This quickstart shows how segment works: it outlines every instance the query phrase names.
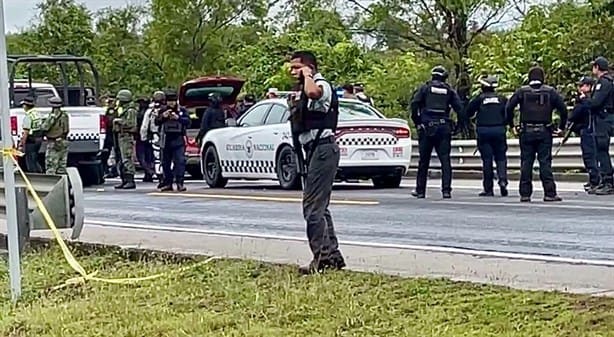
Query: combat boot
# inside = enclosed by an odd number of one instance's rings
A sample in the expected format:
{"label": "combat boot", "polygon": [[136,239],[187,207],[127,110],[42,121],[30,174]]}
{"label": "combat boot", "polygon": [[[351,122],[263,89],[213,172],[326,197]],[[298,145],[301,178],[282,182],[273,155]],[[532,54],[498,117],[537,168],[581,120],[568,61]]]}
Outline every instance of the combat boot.
{"label": "combat boot", "polygon": [[153,175],[149,173],[145,173],[144,178],[143,176],[142,182],[149,183],[153,182],[154,181],[153,179]]}
{"label": "combat boot", "polygon": [[614,194],[614,186],[611,184],[613,183],[605,183],[595,191],[595,194],[598,195],[609,195]]}
{"label": "combat boot", "polygon": [[494,192],[492,191],[483,191],[478,194],[479,197],[494,197]]}
{"label": "combat boot", "polygon": [[123,189],[127,182],[126,176],[125,175],[121,175],[121,184],[114,186],[115,189]]}
{"label": "combat boot", "polygon": [[178,183],[176,184],[177,188],[177,191],[180,192],[185,192],[187,189],[184,185],[183,183]]}
{"label": "combat boot", "polygon": [[126,182],[122,188],[120,189],[126,189],[124,190],[131,189],[136,189],[136,185],[134,179],[134,175],[128,174],[126,176]]}
{"label": "combat boot", "polygon": [[164,186],[164,180],[162,175],[158,175],[157,174],[158,184],[156,188],[159,189],[163,188]]}

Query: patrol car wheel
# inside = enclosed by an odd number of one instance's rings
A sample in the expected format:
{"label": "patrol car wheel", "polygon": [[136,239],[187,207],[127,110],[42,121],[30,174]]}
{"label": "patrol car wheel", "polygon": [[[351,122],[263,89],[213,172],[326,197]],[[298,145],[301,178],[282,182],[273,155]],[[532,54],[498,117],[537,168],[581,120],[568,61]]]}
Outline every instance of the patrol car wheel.
{"label": "patrol car wheel", "polygon": [[402,180],[402,175],[398,174],[400,175],[388,176],[376,177],[372,178],[373,184],[375,188],[399,188],[401,184]]}
{"label": "patrol car wheel", "polygon": [[201,171],[201,168],[197,165],[190,165],[186,167],[186,171],[189,173],[192,179],[201,180],[203,179],[203,175]]}
{"label": "patrol car wheel", "polygon": [[209,146],[204,152],[202,159],[202,166],[205,179],[209,187],[214,188],[222,188],[226,186],[228,179],[223,178],[222,173],[221,167],[216,149],[214,146]]}
{"label": "patrol car wheel", "polygon": [[297,173],[296,156],[293,149],[288,146],[284,146],[279,153],[278,158],[277,156],[276,171],[277,176],[280,186],[285,190],[301,190],[301,181],[300,177]]}

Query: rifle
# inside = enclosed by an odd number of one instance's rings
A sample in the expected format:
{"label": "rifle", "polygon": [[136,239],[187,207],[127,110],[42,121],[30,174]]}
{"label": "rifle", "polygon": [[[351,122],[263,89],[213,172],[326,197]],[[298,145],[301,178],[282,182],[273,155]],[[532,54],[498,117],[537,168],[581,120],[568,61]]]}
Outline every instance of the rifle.
{"label": "rifle", "polygon": [[571,135],[572,130],[574,126],[574,125],[573,121],[567,128],[563,138],[561,141],[554,154],[554,156],[557,156],[563,145],[567,142]]}
{"label": "rifle", "polygon": [[299,88],[300,92],[300,99],[296,101],[296,96],[291,94],[288,98],[291,113],[289,118],[291,125],[292,144],[296,155],[297,173],[301,178],[301,182],[304,186],[305,178],[306,180],[307,169],[302,147],[299,140],[299,136],[304,130],[303,119],[303,115],[307,108],[307,100],[303,91],[302,82]]}

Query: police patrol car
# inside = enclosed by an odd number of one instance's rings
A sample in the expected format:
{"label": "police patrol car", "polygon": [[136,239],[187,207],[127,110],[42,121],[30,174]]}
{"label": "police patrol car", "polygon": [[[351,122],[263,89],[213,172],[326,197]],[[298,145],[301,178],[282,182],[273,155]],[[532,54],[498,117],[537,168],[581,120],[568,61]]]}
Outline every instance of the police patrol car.
{"label": "police patrol car", "polygon": [[[259,101],[236,121],[236,126],[213,130],[207,133],[203,140],[201,150],[201,170],[208,185],[214,188],[224,188],[229,179],[245,179],[249,180],[266,179],[277,180],[283,189],[300,189],[300,178],[297,174],[290,129],[288,104],[286,99],[276,98]],[[336,137],[340,150],[340,162],[337,177],[337,181],[349,181],[363,179],[371,179],[376,188],[395,188],[400,186],[402,177],[409,167],[411,154],[410,129],[406,121],[399,119],[388,119],[381,113],[372,107],[357,100],[339,98],[339,120]]]}

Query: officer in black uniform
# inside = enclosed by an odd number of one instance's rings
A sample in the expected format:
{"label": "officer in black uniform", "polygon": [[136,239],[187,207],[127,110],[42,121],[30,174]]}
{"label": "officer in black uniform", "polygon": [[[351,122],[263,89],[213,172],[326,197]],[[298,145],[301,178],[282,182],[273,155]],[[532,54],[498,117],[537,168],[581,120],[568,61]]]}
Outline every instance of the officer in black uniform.
{"label": "officer in black uniform", "polygon": [[592,63],[592,70],[594,75],[598,77],[597,81],[592,89],[591,97],[588,101],[594,121],[596,148],[596,156],[601,177],[601,185],[595,190],[595,194],[600,195],[605,195],[614,194],[614,186],[613,169],[609,152],[610,142],[610,137],[614,136],[614,88],[612,75],[608,73],[609,67],[609,63],[607,59],[603,57],[598,57]]}
{"label": "officer in black uniform", "polygon": [[201,126],[198,134],[195,140],[200,144],[202,144],[202,140],[208,131],[219,128],[222,128],[226,126],[225,120],[227,116],[221,106],[222,98],[220,94],[216,92],[208,94],[208,99],[211,105],[208,107],[203,115],[201,122]]}
{"label": "officer in black uniform", "polygon": [[[536,155],[539,163],[540,177],[544,190],[544,201],[549,202],[563,201],[557,194],[556,187],[551,167],[552,157],[553,133],[561,135],[567,121],[567,110],[562,96],[553,88],[544,84],[545,74],[541,67],[532,67],[528,73],[529,84],[521,87],[512,95],[506,107],[506,113],[512,117],[515,109],[520,104],[520,125],[513,130],[520,133],[521,166],[520,189],[521,202],[530,202],[533,190],[532,181],[532,171]],[[554,109],[558,110],[560,117],[559,128],[553,128],[552,113]]]}
{"label": "officer in black uniform", "polygon": [[596,153],[596,147],[593,120],[590,109],[589,96],[595,80],[587,76],[583,76],[578,83],[578,96],[576,99],[574,108],[569,118],[569,122],[573,123],[570,130],[580,135],[580,143],[584,165],[589,177],[589,182],[583,186],[590,195],[595,193],[600,184],[600,179],[599,170],[597,166]]}
{"label": "officer in black uniform", "polygon": [[452,171],[450,159],[452,128],[450,117],[450,106],[456,112],[458,121],[464,122],[463,111],[460,99],[457,93],[446,81],[448,75],[446,69],[442,66],[437,66],[432,69],[432,80],[427,82],[418,89],[411,103],[411,118],[418,130],[419,140],[419,159],[416,188],[412,195],[418,198],[425,198],[428,171],[430,164],[431,154],[434,148],[441,163],[442,177],[442,190],[443,198],[447,199],[451,198],[451,191]]}
{"label": "officer in black uniform", "polygon": [[466,114],[468,119],[476,118],[477,136],[477,143],[483,164],[483,190],[478,196],[494,196],[493,187],[493,156],[497,168],[498,182],[502,196],[508,196],[507,186],[508,184],[507,177],[507,161],[506,154],[507,148],[506,129],[506,125],[511,123],[511,118],[506,115],[505,108],[507,101],[505,97],[496,93],[495,89],[498,83],[496,77],[489,76],[484,78],[480,79],[482,93],[469,102],[466,110]]}
{"label": "officer in black uniform", "polygon": [[173,90],[166,90],[165,94],[168,105],[161,107],[154,123],[160,127],[160,144],[162,155],[163,177],[164,181],[163,185],[159,190],[163,192],[168,191],[173,191],[173,181],[174,179],[179,192],[185,191],[184,178],[186,161],[185,154],[185,142],[186,130],[190,123],[190,119],[186,110],[177,104],[177,93]]}

